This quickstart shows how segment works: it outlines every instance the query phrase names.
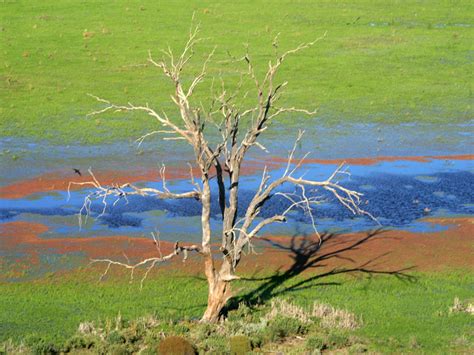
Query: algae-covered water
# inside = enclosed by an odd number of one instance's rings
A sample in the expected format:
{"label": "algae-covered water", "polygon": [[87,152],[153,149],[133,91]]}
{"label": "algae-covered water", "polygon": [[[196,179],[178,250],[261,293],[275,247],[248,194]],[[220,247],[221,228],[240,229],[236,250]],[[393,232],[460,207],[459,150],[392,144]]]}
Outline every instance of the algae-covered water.
{"label": "algae-covered water", "polygon": [[[469,155],[472,150],[472,124],[454,124],[442,126],[405,124],[394,126],[370,125],[359,124],[334,127],[307,126],[304,141],[297,149],[297,156],[311,150],[310,157],[323,160],[304,164],[299,172],[307,178],[325,180],[337,166],[334,160],[353,159],[354,164],[349,167],[350,176],[340,176],[343,185],[364,193],[364,208],[378,219],[383,228],[396,228],[420,232],[439,230],[443,227],[423,221],[424,217],[443,217],[474,214],[473,165]],[[142,197],[133,197],[119,202],[113,207],[109,204],[105,214],[99,217],[103,210],[101,201],[93,202],[90,222],[79,229],[78,214],[89,189],[71,191],[70,199],[65,190],[40,191],[17,198],[0,198],[0,221],[4,223],[23,221],[45,224],[50,228],[40,237],[47,238],[113,236],[149,237],[151,232],[159,230],[162,240],[183,240],[198,241],[200,226],[200,204],[193,200],[178,200],[168,201]],[[158,170],[163,162],[171,169],[186,166],[187,161],[192,162],[191,152],[186,145],[156,141],[146,143],[138,148],[136,144],[122,142],[99,146],[63,146],[8,138],[1,141],[3,153],[1,157],[2,173],[0,182],[5,191],[15,187],[15,183],[43,175],[74,181],[77,177],[72,169],[77,167],[86,175],[88,166],[97,172],[108,170],[117,177],[143,170],[156,169],[156,180],[139,182],[142,186],[161,187]],[[254,150],[249,157],[250,164],[259,168],[243,177],[240,190],[241,214],[259,184],[262,165],[270,164],[272,178],[278,178],[284,171],[284,165],[271,164],[274,157],[285,156],[292,145],[296,133],[285,126],[275,126],[273,132],[262,141],[269,152]],[[315,190],[309,192],[322,197],[323,202],[315,208],[319,231],[344,232],[359,231],[379,227],[372,219],[351,214],[323,192]],[[286,224],[278,224],[266,229],[265,234],[291,235],[312,233],[311,219],[302,211],[295,211]],[[267,217],[285,209],[289,203],[282,197],[274,196],[262,212],[261,217]],[[173,191],[182,192],[193,188],[187,179],[170,179],[168,185]],[[220,212],[217,203],[217,196],[213,196],[212,222],[215,232],[219,231]],[[385,156],[401,158],[375,161],[369,164],[360,164],[354,159]],[[294,187],[286,186],[283,190],[292,192]],[[403,161],[403,157],[422,157]]]}

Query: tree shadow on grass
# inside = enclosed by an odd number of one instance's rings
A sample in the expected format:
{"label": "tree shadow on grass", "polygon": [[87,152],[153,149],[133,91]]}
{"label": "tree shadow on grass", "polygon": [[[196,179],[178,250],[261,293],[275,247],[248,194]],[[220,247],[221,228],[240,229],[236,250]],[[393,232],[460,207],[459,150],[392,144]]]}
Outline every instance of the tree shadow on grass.
{"label": "tree shadow on grass", "polygon": [[[281,267],[271,276],[259,278],[258,277],[242,278],[246,281],[262,281],[256,288],[244,294],[230,300],[224,313],[236,308],[242,302],[250,306],[264,303],[274,297],[288,293],[320,286],[340,285],[342,281],[324,281],[324,279],[334,275],[343,274],[362,274],[368,277],[380,274],[393,276],[403,281],[412,282],[416,281],[416,277],[407,273],[415,267],[410,267],[392,270],[380,267],[383,260],[390,252],[381,254],[373,257],[367,261],[360,263],[347,255],[348,252],[360,249],[365,244],[377,238],[383,234],[384,230],[379,229],[369,232],[364,236],[355,240],[347,240],[344,235],[328,233],[321,235],[321,242],[312,238],[307,237],[293,236],[288,244],[283,244],[271,239],[262,239],[272,247],[289,254],[293,263],[283,271]],[[329,267],[328,261],[332,259],[338,259],[356,266],[350,267]],[[304,272],[311,269],[321,269],[321,272],[306,273],[308,277],[295,279]],[[295,283],[284,286],[294,279]]]}

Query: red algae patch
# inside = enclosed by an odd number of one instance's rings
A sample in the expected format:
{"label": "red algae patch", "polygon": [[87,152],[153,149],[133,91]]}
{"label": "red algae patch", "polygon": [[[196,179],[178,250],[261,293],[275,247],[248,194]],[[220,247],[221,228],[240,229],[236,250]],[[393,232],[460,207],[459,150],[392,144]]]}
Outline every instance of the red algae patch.
{"label": "red algae patch", "polygon": [[[0,187],[0,198],[5,199],[19,199],[35,193],[58,191],[66,191],[70,182],[84,183],[93,179],[84,171],[82,176],[75,175],[72,171],[58,171],[41,175],[28,179],[23,180],[4,186]],[[411,156],[406,157],[392,156],[385,156],[369,158],[327,159],[305,159],[304,164],[325,164],[336,165],[344,162],[350,165],[373,165],[382,162],[409,161],[422,162],[428,162],[435,159],[466,160],[473,160],[474,155],[464,155],[440,156]],[[162,181],[157,169],[152,170],[134,171],[119,170],[113,171],[98,171],[94,173],[101,184],[107,185],[155,181]],[[249,161],[242,167],[242,175],[251,175],[256,173],[262,171],[264,166],[268,168],[278,168],[287,163],[287,157],[271,157],[262,161]],[[168,180],[179,179],[190,179],[189,168],[185,166],[181,167],[168,167],[166,171],[166,177]],[[76,190],[84,188],[84,186],[72,184],[70,190]],[[199,170],[193,169],[194,176],[199,176]]]}
{"label": "red algae patch", "polygon": [[[61,191],[67,191],[70,182],[84,183],[82,182],[92,181],[92,177],[85,171],[82,176],[73,175],[74,173],[67,173],[63,171],[56,171],[58,172],[44,174],[30,179],[22,180],[6,186],[0,187],[0,198],[7,199],[13,199],[22,198],[31,194],[40,192]],[[141,181],[156,181],[160,180],[159,174],[157,170],[146,170],[137,172],[123,171],[98,171],[94,173],[100,183],[104,185],[131,183],[135,183]],[[174,179],[184,178],[189,176],[189,168],[186,172],[176,169],[171,169],[167,174],[167,178]],[[84,188],[84,186],[72,184],[70,190],[75,190]]]}
{"label": "red algae patch", "polygon": [[[430,156],[383,156],[367,158],[327,159],[305,159],[304,162],[306,164],[322,164],[337,165],[343,163],[350,165],[364,165],[362,166],[374,165],[381,162],[409,161],[425,163],[434,160],[474,160],[474,155],[468,154],[464,155]],[[283,163],[287,163],[287,158],[283,157],[271,157],[269,160],[272,162]],[[298,161],[296,158],[294,162]]]}
{"label": "red algae patch", "polygon": [[[36,257],[41,254],[56,254],[81,253],[90,258],[113,258],[125,262],[128,257],[132,261],[144,258],[160,256],[159,255],[153,240],[145,238],[132,238],[124,236],[115,236],[82,238],[73,236],[66,238],[44,239],[39,235],[47,231],[48,227],[42,224],[26,222],[12,222],[0,225],[0,244],[2,251],[10,253],[21,253]],[[160,241],[161,253],[165,254],[172,251],[174,243],[165,241]]]}
{"label": "red algae patch", "polygon": [[[332,271],[343,272],[358,271],[380,273],[403,271],[440,271],[454,269],[474,270],[474,218],[431,218],[424,221],[448,226],[448,230],[426,233],[416,233],[394,230],[324,236],[320,248],[317,238],[276,236],[258,239],[254,242],[260,255],[249,255],[244,258],[237,273],[254,274],[273,272],[287,272],[295,276],[302,273],[321,274]],[[135,262],[160,255],[152,239],[143,238],[132,238],[124,236],[91,237],[85,238],[76,237],[49,239],[41,238],[41,234],[47,231],[48,227],[42,224],[26,222],[11,222],[0,225],[0,249],[10,255],[19,254],[17,263],[28,262],[29,268],[40,264],[40,256],[49,254],[66,255],[82,254],[86,258],[107,258],[123,262]],[[196,274],[200,269],[200,257],[193,257],[185,263],[175,262],[166,266],[166,270],[175,269],[188,274]],[[165,255],[173,250],[174,242],[161,241],[161,253]]]}
{"label": "red algae patch", "polygon": [[[70,182],[81,183],[92,181],[92,177],[87,172],[83,172],[82,176],[75,175],[73,171],[59,171],[44,174],[28,179],[21,180],[5,186],[0,187],[0,198],[5,199],[19,199],[35,193],[40,193],[56,191],[67,191]],[[161,181],[159,171],[155,169],[135,171],[118,170],[104,171],[94,171],[94,175],[103,186],[130,183],[157,181]],[[166,180],[186,179],[190,179],[190,174],[189,167],[185,166],[181,167],[167,167],[166,176]],[[247,162],[242,169],[242,174],[247,175],[253,174],[263,169],[260,162]],[[70,190],[77,190],[93,186],[85,185],[70,184]],[[193,174],[195,177],[199,176],[199,170],[193,167]],[[278,166],[278,163],[270,163],[270,166]]]}
{"label": "red algae patch", "polygon": [[474,270],[474,218],[444,218],[442,219],[426,219],[427,222],[450,226],[446,231],[423,233],[414,233],[406,231],[394,230],[375,232],[371,234],[365,233],[343,234],[324,237],[324,241],[319,250],[317,238],[310,240],[300,237],[293,238],[287,237],[271,237],[259,239],[259,244],[265,248],[264,255],[247,259],[243,263],[243,268],[249,271],[261,268],[267,270],[287,270],[294,269],[307,272],[332,269],[361,269],[369,271],[377,271],[388,272],[406,269],[421,271],[440,271],[446,269],[458,268]]}

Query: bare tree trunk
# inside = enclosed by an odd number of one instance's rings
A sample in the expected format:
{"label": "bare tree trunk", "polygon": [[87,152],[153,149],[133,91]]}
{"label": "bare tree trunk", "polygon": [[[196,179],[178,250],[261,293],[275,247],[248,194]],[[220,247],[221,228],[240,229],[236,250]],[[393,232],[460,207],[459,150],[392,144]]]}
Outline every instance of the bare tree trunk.
{"label": "bare tree trunk", "polygon": [[[209,286],[207,308],[201,320],[203,322],[215,322],[218,320],[222,310],[226,303],[232,296],[230,281],[233,280],[233,276],[231,272],[232,265],[228,260],[224,259],[219,272],[215,272],[212,278],[207,277]],[[206,260],[205,263],[209,263]]]}
{"label": "bare tree trunk", "polygon": [[215,282],[214,282],[213,286],[209,285],[208,301],[206,310],[204,314],[201,319],[201,322],[216,322],[219,318],[221,312],[227,301],[231,295],[230,286],[231,288],[230,282],[219,279]]}

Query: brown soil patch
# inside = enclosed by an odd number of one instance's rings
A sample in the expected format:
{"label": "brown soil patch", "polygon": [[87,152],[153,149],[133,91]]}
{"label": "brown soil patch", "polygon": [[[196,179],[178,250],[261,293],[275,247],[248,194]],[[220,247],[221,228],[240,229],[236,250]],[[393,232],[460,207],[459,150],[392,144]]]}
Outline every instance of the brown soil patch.
{"label": "brown soil patch", "polygon": [[274,246],[266,249],[264,257],[252,257],[244,262],[244,268],[248,270],[269,267],[276,270],[288,270],[292,268],[298,268],[304,271],[323,269],[361,269],[375,271],[395,271],[407,268],[420,271],[435,271],[454,268],[474,269],[474,218],[436,218],[424,220],[429,222],[449,226],[445,231],[425,233],[417,233],[395,230],[374,232],[372,236],[369,232],[329,236],[319,249],[316,237],[312,242],[302,238],[275,237],[265,238],[258,242],[263,245]]}

